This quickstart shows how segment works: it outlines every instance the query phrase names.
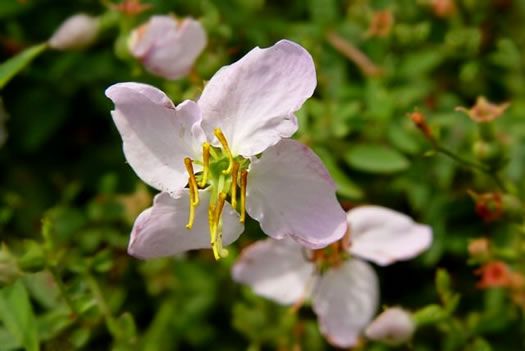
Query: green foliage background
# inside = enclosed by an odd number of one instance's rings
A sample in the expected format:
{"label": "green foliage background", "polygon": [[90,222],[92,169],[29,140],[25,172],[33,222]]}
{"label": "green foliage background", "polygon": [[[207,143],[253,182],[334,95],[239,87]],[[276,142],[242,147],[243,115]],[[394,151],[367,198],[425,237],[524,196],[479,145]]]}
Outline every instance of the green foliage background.
{"label": "green foliage background", "polygon": [[[502,151],[499,157],[508,161],[501,173],[509,192],[521,199],[524,188],[525,90],[523,70],[525,2],[518,0],[457,0],[455,13],[442,17],[435,14],[430,0],[292,0],[288,1],[260,0],[149,0],[153,7],[136,18],[120,18],[117,26],[106,29],[95,45],[81,52],[45,51],[0,91],[5,111],[10,117],[4,124],[10,136],[0,150],[0,237],[16,259],[19,279],[0,290],[0,350],[222,350],[327,350],[332,348],[320,337],[314,314],[306,307],[297,314],[253,294],[249,289],[232,283],[229,271],[241,247],[264,237],[256,222],[249,222],[241,239],[231,248],[229,257],[216,263],[210,252],[194,252],[182,257],[143,262],[126,255],[129,232],[135,215],[149,204],[148,194],[123,157],[120,138],[110,118],[111,103],[103,94],[110,84],[125,81],[147,82],[165,90],[175,103],[198,96],[205,82],[222,66],[235,61],[255,46],[267,47],[283,37],[300,43],[312,54],[318,71],[318,90],[299,112],[300,129],[296,137],[316,150],[335,178],[341,202],[347,207],[365,203],[379,204],[410,214],[418,221],[432,225],[435,240],[430,250],[416,260],[376,269],[380,276],[383,305],[403,305],[425,321],[407,350],[525,350],[523,312],[502,288],[476,289],[476,262],[468,261],[467,246],[470,239],[486,236],[494,243],[496,257],[504,260],[516,271],[525,271],[521,207],[516,218],[485,223],[476,216],[468,189],[481,193],[499,190],[491,178],[438,154],[425,154],[432,148],[406,115],[417,107],[424,114],[440,142],[468,159],[476,159],[472,146],[479,138],[478,126],[464,114],[453,110],[458,106],[471,106],[480,94],[495,102],[510,101],[511,105],[504,117],[494,122]],[[114,47],[120,30],[124,32],[156,13],[198,17],[208,32],[209,44],[196,64],[196,77],[169,82],[152,76]],[[0,0],[0,61],[7,60],[20,50],[46,41],[65,18],[80,11],[98,15],[108,11],[100,1]],[[334,34],[361,50],[383,73],[369,77],[329,42]],[[391,10],[395,21],[388,37],[372,37],[367,33],[375,10]],[[368,341],[361,350],[387,350],[386,346]],[[0,260],[0,270],[10,265],[7,253]],[[69,296],[69,302],[60,295],[60,288]]]}

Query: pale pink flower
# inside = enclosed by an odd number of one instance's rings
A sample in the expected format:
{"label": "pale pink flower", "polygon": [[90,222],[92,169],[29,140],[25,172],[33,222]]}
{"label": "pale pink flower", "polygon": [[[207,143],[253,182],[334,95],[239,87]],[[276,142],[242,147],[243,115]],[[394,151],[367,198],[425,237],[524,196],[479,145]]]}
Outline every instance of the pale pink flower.
{"label": "pale pink flower", "polygon": [[96,38],[98,31],[99,23],[97,18],[84,14],[76,14],[63,22],[48,41],[50,47],[59,50],[81,49],[91,44]]}
{"label": "pale pink flower", "polygon": [[200,23],[192,18],[176,19],[171,16],[152,16],[148,22],[135,29],[131,34],[129,42],[129,48],[133,56],[139,59],[147,70],[152,73],[170,80],[176,80],[188,74],[197,58],[206,46],[207,40],[206,32]]}
{"label": "pale pink flower", "polygon": [[318,316],[321,333],[334,345],[340,347],[350,347],[356,345],[363,330],[369,323],[376,312],[379,300],[379,290],[378,279],[372,267],[362,259],[369,260],[381,266],[385,266],[400,260],[405,260],[415,257],[430,246],[432,239],[431,227],[415,223],[410,217],[386,208],[375,206],[364,206],[348,211],[348,217],[351,245],[345,249],[352,257],[330,265],[331,260],[318,262],[316,253],[310,254],[291,240],[278,241],[269,239],[256,243],[244,250],[232,270],[233,279],[251,286],[255,293],[285,305],[297,303],[306,297],[311,297],[313,310]]}
{"label": "pale pink flower", "polygon": [[394,307],[386,310],[376,317],[366,329],[365,334],[368,339],[376,341],[380,341],[391,346],[396,346],[405,343],[411,339],[416,329],[415,323],[411,317],[410,313],[399,307]]}
{"label": "pale pink flower", "polygon": [[[313,249],[323,247],[341,238],[347,227],[344,213],[335,196],[336,186],[320,159],[306,146],[287,138],[293,135],[298,128],[295,113],[312,94],[316,85],[315,66],[309,53],[299,45],[283,39],[268,49],[255,48],[236,63],[222,68],[209,81],[197,102],[187,100],[177,106],[161,91],[151,86],[137,83],[120,83],[107,88],[106,95],[116,104],[112,116],[122,137],[125,156],[132,168],[144,182],[163,192],[155,197],[153,207],[145,211],[137,218],[132,232],[128,252],[134,256],[145,258],[173,255],[186,250],[212,247],[216,258],[223,254],[221,239],[226,245],[237,239],[243,229],[245,211],[253,218],[259,221],[264,232],[276,239],[291,237],[301,244]],[[209,202],[209,206],[198,206],[202,202]]]}

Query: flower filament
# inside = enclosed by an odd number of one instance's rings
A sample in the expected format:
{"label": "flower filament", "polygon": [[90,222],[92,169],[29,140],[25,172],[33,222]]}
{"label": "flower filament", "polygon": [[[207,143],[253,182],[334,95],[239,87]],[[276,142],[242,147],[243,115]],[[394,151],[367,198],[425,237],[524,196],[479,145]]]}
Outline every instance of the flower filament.
{"label": "flower filament", "polygon": [[[228,251],[222,247],[222,215],[226,201],[229,195],[232,208],[237,211],[237,197],[240,196],[240,222],[244,224],[245,218],[246,191],[249,160],[239,156],[234,157],[230,149],[227,141],[221,130],[217,128],[214,133],[222,147],[213,147],[208,142],[202,143],[202,161],[185,158],[184,162],[188,173],[189,201],[189,215],[187,229],[191,230],[195,220],[195,209],[199,204],[199,189],[207,189],[211,194],[208,210],[208,222],[211,246],[216,260],[227,255]],[[203,166],[202,170],[196,174],[193,167],[193,163]],[[240,187],[240,195],[237,188]]]}
{"label": "flower filament", "polygon": [[330,267],[337,267],[341,265],[341,263],[350,257],[348,250],[351,244],[350,234],[350,230],[348,226],[346,234],[339,240],[335,242],[324,248],[320,249],[312,250],[311,255],[308,259],[308,261],[313,262],[317,267],[320,272],[323,272]]}

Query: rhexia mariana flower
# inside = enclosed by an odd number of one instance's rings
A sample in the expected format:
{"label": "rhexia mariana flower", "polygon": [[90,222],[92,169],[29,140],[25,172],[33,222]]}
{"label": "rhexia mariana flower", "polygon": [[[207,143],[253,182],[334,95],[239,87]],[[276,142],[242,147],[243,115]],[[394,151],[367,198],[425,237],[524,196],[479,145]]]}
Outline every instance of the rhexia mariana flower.
{"label": "rhexia mariana flower", "polygon": [[291,240],[278,241],[269,239],[254,244],[244,250],[232,270],[233,280],[250,285],[255,293],[285,305],[298,303],[311,296],[313,310],[317,314],[321,332],[331,344],[340,347],[351,347],[358,343],[359,336],[374,316],[379,302],[379,290],[378,279],[372,267],[362,259],[371,261],[381,266],[385,266],[400,260],[405,260],[415,257],[430,246],[432,239],[432,232],[429,226],[415,223],[410,217],[386,208],[375,206],[363,206],[349,211],[347,217],[349,224],[349,237],[322,251],[308,252]]}
{"label": "rhexia mariana flower", "polygon": [[115,104],[113,119],[122,137],[125,156],[130,165],[143,181],[162,192],[155,197],[153,206],[139,215],[133,227],[128,252],[136,257],[147,258],[173,255],[187,250],[212,247],[216,260],[228,252],[222,247],[236,240],[242,231],[246,213],[260,222],[263,232],[276,239],[291,237],[301,244],[312,249],[320,248],[340,239],[347,230],[345,215],[335,196],[335,184],[321,161],[308,147],[287,138],[293,135],[297,129],[297,120],[294,114],[312,94],[316,85],[315,67],[312,58],[303,47],[283,39],[268,49],[255,48],[237,62],[219,70],[207,84],[197,102],[186,100],[177,106],[161,91],[151,86],[137,83],[119,83],[107,89],[106,94]]}

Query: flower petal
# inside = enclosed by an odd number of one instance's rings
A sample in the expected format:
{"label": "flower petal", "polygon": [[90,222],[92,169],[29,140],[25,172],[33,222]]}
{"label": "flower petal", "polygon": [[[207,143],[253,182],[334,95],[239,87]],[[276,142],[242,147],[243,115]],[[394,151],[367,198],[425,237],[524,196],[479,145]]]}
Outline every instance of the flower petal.
{"label": "flower petal", "polygon": [[406,342],[411,339],[416,329],[416,326],[410,313],[399,307],[394,307],[388,309],[383,312],[366,328],[365,333],[366,337],[371,340],[380,341],[388,345],[396,346]]}
{"label": "flower petal", "polygon": [[130,165],[142,180],[157,189],[168,192],[173,192],[185,186],[188,177],[184,163],[184,157],[190,157],[200,159],[200,144],[204,139],[204,135],[200,126],[200,116],[198,106],[193,102],[188,100],[175,107],[169,98],[160,90],[148,85],[137,83],[119,83],[108,88],[105,93],[115,104],[115,108],[112,112],[113,119],[122,137],[125,156]]}
{"label": "flower petal", "polygon": [[288,139],[283,139],[277,144],[267,149],[259,159],[253,159],[248,175],[246,210],[251,217],[259,221],[264,232],[275,239],[280,239],[289,235],[301,244],[312,249],[321,248],[341,238],[345,233],[347,228],[346,217],[335,196],[336,186],[322,162],[312,150],[298,142]]}
{"label": "flower petal", "polygon": [[377,277],[372,267],[367,263],[358,259],[348,259],[341,266],[329,269],[321,277],[313,293],[313,309],[319,319],[319,328],[328,341],[335,346],[345,348],[356,345],[360,334],[374,316],[379,300],[379,289]]}
{"label": "flower petal", "polygon": [[379,265],[385,266],[400,260],[406,260],[415,257],[425,250],[431,245],[432,239],[432,230],[429,226],[415,223],[409,216],[380,206],[362,206],[349,211],[347,217],[350,228],[351,245],[349,249],[350,253],[365,259],[370,260]]}
{"label": "flower petal", "polygon": [[239,259],[232,268],[232,276],[235,281],[251,286],[255,293],[282,304],[291,304],[301,299],[309,296],[309,285],[313,284],[314,274],[314,265],[306,260],[301,246],[289,239],[278,240],[268,239],[258,242],[243,250]]}
{"label": "flower petal", "polygon": [[207,41],[206,33],[200,23],[192,18],[188,18],[178,21],[170,16],[153,16],[149,22],[133,31],[129,46],[133,55],[141,60],[147,70],[154,74],[173,80],[181,77],[187,74],[190,70],[195,61],[206,45]]}
{"label": "flower petal", "polygon": [[282,137],[290,137],[297,129],[297,121],[294,114],[313,93],[316,85],[316,76],[314,63],[309,53],[299,45],[287,40],[281,40],[271,47],[263,49],[256,47],[234,64],[222,68],[213,76],[206,86],[198,102],[203,116],[203,126],[209,140],[216,140],[213,133],[215,128],[221,128],[229,143],[233,153],[249,157],[260,153],[270,146],[275,145]]}
{"label": "flower petal", "polygon": [[[138,216],[133,227],[127,253],[138,258],[145,259],[174,255],[186,251],[196,249],[211,248],[208,221],[208,205],[211,192],[204,190],[199,190],[200,204],[195,210],[195,221],[191,230],[186,229],[189,213],[189,189],[182,189],[171,196],[166,193],[160,193],[155,197],[153,207],[147,209]],[[239,215],[231,207],[229,203],[225,203],[223,214],[223,242],[225,246],[235,241],[243,231],[243,225],[239,223]]]}

